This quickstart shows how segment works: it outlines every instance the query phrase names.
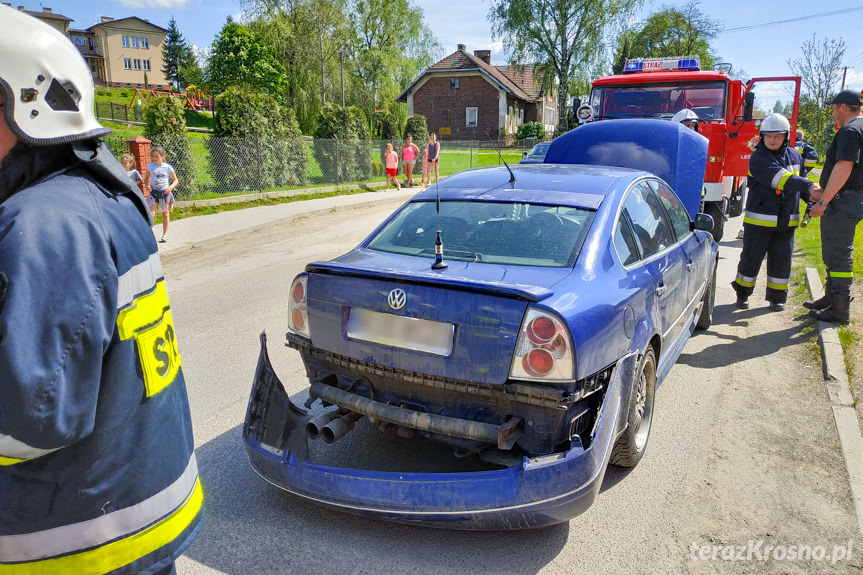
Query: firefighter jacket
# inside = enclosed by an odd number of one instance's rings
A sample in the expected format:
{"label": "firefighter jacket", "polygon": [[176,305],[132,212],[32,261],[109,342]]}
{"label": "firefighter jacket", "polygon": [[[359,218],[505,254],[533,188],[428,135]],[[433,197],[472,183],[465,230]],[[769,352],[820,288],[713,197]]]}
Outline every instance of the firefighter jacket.
{"label": "firefighter jacket", "polygon": [[770,150],[760,141],[750,157],[748,177],[748,194],[743,223],[764,227],[781,228],[796,227],[800,221],[800,213],[799,202],[801,198],[809,202],[809,188],[812,182],[802,176],[802,162],[800,154],[786,143],[777,151]]}
{"label": "firefighter jacket", "polygon": [[800,139],[795,142],[795,148],[802,157],[804,168],[801,174],[804,176],[815,167],[819,159],[818,153],[812,145],[803,139]]}
{"label": "firefighter jacket", "polygon": [[[36,148],[18,157],[28,170],[0,169],[0,188],[7,192],[0,205],[0,574],[152,573],[168,567],[196,535],[202,524],[202,491],[195,458],[189,408],[176,337],[157,250],[144,200],[102,144],[89,143],[89,148],[74,151],[71,145]],[[19,187],[8,194],[10,182]]]}

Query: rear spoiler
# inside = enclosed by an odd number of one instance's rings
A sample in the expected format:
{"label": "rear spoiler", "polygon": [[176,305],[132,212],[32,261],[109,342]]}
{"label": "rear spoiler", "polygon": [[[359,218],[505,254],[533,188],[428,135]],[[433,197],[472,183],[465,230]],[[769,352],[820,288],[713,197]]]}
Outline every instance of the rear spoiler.
{"label": "rear spoiler", "polygon": [[515,284],[493,281],[481,281],[471,278],[461,277],[453,274],[451,269],[444,277],[440,273],[430,269],[426,272],[419,272],[415,270],[401,272],[397,270],[366,270],[358,267],[354,264],[344,264],[332,261],[311,263],[306,266],[306,273],[347,276],[368,279],[391,280],[414,285],[425,285],[443,288],[457,288],[461,290],[524,300],[532,302],[539,302],[553,295],[553,291],[546,288],[521,284]]}

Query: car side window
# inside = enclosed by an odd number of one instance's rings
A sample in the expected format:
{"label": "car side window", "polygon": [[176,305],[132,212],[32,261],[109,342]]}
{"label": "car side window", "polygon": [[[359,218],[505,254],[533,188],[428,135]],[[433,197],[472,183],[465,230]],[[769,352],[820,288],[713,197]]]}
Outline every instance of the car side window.
{"label": "car side window", "polygon": [[667,248],[674,243],[674,236],[671,228],[666,219],[665,212],[660,200],[647,183],[643,181],[635,185],[630,191],[624,203],[624,209],[630,219],[636,239],[643,257],[646,258]]}
{"label": "car side window", "polygon": [[677,240],[681,239],[691,232],[691,220],[689,214],[677,196],[663,182],[656,180],[650,180],[651,187],[656,193],[662,202],[676,234]]}
{"label": "car side window", "polygon": [[613,240],[616,251],[623,265],[626,266],[636,262],[639,260],[638,248],[634,237],[624,214],[621,214],[617,223]]}

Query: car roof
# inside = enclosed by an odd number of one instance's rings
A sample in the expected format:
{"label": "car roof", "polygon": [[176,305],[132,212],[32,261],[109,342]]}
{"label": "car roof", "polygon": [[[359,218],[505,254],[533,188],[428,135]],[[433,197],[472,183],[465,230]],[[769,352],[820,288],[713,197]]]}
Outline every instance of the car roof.
{"label": "car roof", "polygon": [[629,182],[650,174],[642,171],[615,167],[565,164],[515,164],[509,167],[517,180],[510,184],[510,174],[505,166],[466,170],[449,177],[415,196],[413,200],[430,201],[439,196],[441,200],[459,200],[514,201],[533,203],[543,203],[597,209],[610,190],[620,185],[627,186]]}

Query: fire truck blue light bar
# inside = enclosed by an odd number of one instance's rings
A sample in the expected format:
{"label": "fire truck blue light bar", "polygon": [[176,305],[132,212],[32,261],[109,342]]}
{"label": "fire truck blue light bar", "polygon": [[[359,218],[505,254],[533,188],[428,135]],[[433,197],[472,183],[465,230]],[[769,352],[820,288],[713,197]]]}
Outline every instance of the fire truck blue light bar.
{"label": "fire truck blue light bar", "polygon": [[673,71],[700,71],[700,59],[696,56],[686,56],[684,57],[646,58],[628,59],[626,61],[623,73],[650,72]]}

